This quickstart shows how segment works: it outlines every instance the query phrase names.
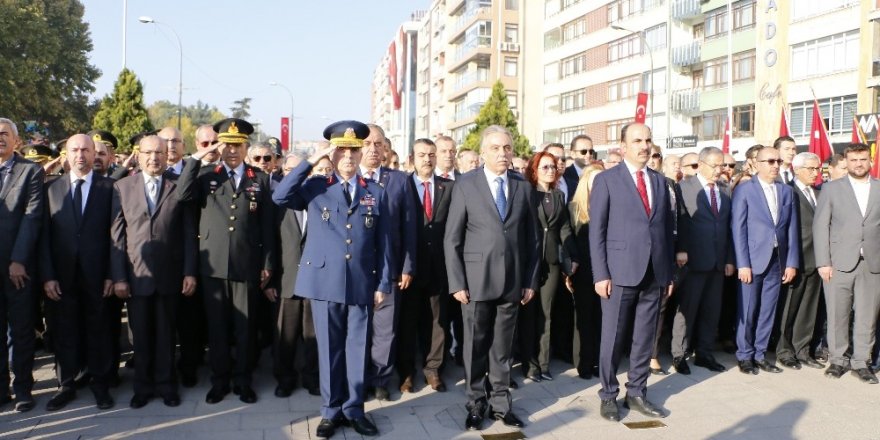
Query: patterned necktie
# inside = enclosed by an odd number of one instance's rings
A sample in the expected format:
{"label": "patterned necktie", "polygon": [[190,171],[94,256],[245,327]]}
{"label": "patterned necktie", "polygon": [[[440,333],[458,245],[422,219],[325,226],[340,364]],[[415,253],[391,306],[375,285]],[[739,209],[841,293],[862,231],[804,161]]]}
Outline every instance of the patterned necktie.
{"label": "patterned necktie", "polygon": [[771,185],[767,186],[765,191],[768,202],[768,208],[769,208],[774,225],[778,223],[778,219],[777,218],[778,214],[778,210],[777,199],[774,184],[769,184]]}
{"label": "patterned necktie", "polygon": [[812,195],[812,193],[809,187],[804,187],[803,191],[808,201],[813,208],[817,207],[816,206],[816,202]]}
{"label": "patterned necktie", "polygon": [[636,173],[637,177],[637,189],[641,199],[647,216],[650,216],[651,211],[647,191],[646,183],[644,179],[644,171],[639,169]]}
{"label": "patterned necktie", "polygon": [[157,203],[158,189],[157,179],[154,177],[149,177],[147,180],[147,195],[148,207],[150,215],[154,214]]}
{"label": "patterned necktie", "polygon": [[425,217],[429,222],[432,218],[433,210],[432,204],[433,204],[431,196],[430,185],[431,183],[427,181],[421,183],[424,188],[423,197],[423,201]]}
{"label": "patterned necktie", "polygon": [[348,181],[345,181],[342,183],[343,193],[348,206],[352,205],[352,199],[351,194],[349,189],[350,185]]}
{"label": "patterned necktie", "polygon": [[498,211],[500,219],[503,221],[506,213],[507,204],[507,200],[506,196],[504,192],[504,179],[500,177],[496,177],[495,181],[497,184],[497,188],[495,197],[495,201],[496,207]]}
{"label": "patterned necktie", "polygon": [[234,170],[230,170],[229,173],[229,178],[232,188],[233,192],[237,190],[237,185],[235,181],[236,173]]}
{"label": "patterned necktie", "polygon": [[710,182],[708,185],[710,189],[709,198],[710,196],[710,202],[711,208],[713,215],[717,217],[719,214],[718,203],[716,198],[715,183]]}
{"label": "patterned necktie", "polygon": [[84,183],[84,179],[76,179],[75,182],[75,187],[73,200],[74,202],[74,212],[77,224],[77,225],[81,224],[82,216],[83,212],[82,185]]}

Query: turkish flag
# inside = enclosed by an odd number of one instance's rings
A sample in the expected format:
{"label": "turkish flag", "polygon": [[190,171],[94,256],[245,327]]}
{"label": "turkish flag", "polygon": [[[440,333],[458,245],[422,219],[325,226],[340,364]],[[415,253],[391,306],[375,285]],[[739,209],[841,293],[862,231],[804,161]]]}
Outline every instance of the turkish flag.
{"label": "turkish flag", "polygon": [[858,122],[857,117],[853,116],[852,133],[851,143],[866,143],[865,135],[861,131],[859,125],[858,127]]}
{"label": "turkish flag", "polygon": [[[822,118],[819,109],[818,102],[814,100],[814,105],[812,117],[811,130],[809,145],[809,152],[816,154],[820,159],[820,163],[824,163],[831,157],[833,153],[830,141]],[[815,184],[822,184],[822,179],[821,174],[817,176]]]}
{"label": "turkish flag", "polygon": [[730,144],[730,136],[731,132],[730,130],[729,117],[726,121],[724,130],[722,148],[722,152],[725,154],[729,154]]}
{"label": "turkish flag", "polygon": [[281,135],[280,137],[283,151],[288,151],[290,147],[289,143],[290,133],[290,117],[281,117]]}
{"label": "turkish flag", "polygon": [[781,117],[780,126],[779,137],[790,136],[790,134],[784,105],[781,111]]}
{"label": "turkish flag", "polygon": [[648,94],[643,92],[639,92],[637,96],[637,104],[635,116],[635,122],[638,123],[644,124],[646,120],[646,111],[648,98]]}
{"label": "turkish flag", "polygon": [[[871,146],[871,148],[873,155],[873,162],[870,173],[873,178],[880,178],[880,152],[878,152],[877,139]],[[862,132],[859,126],[859,132],[863,137],[865,139],[865,143],[867,143],[867,137],[863,131]],[[880,116],[877,117],[877,122],[880,123]]]}

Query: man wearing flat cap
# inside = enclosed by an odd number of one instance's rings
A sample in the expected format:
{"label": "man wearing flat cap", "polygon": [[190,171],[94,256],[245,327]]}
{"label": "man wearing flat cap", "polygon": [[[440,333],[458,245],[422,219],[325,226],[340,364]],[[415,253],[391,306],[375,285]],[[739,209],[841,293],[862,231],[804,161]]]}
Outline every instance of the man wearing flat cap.
{"label": "man wearing flat cap", "polygon": [[[273,193],[273,202],[286,208],[307,211],[307,240],[302,255],[295,286],[281,286],[298,296],[310,299],[318,346],[323,418],[317,428],[316,436],[326,438],[332,436],[339,425],[346,424],[362,435],[377,435],[379,430],[365,417],[363,405],[370,330],[370,315],[374,307],[384,302],[391,289],[390,225],[385,216],[388,211],[388,200],[384,190],[377,182],[358,176],[358,169],[364,140],[371,132],[365,124],[355,121],[341,121],[326,127],[324,134],[331,146],[319,150],[306,161],[299,164],[282,180]],[[327,156],[331,157],[336,172],[327,178],[307,178],[314,165]]]}
{"label": "man wearing flat cap", "polygon": [[[234,385],[232,390],[245,403],[255,403],[258,397],[251,386],[254,354],[257,347],[254,338],[255,316],[254,309],[261,291],[269,282],[273,268],[275,232],[274,208],[271,202],[268,176],[258,169],[243,163],[248,145],[248,137],[254,130],[251,124],[241,119],[229,118],[214,124],[219,142],[216,146],[201,150],[188,159],[179,180],[178,195],[183,201],[194,201],[201,212],[199,224],[199,282],[203,287],[205,310],[208,326],[209,361],[212,372],[212,387],[206,397],[206,402],[212,404],[220,402],[230,390],[230,379]],[[200,168],[199,161],[214,148],[220,152],[220,165]],[[229,334],[231,329],[234,335],[237,362],[233,363],[230,351]]]}

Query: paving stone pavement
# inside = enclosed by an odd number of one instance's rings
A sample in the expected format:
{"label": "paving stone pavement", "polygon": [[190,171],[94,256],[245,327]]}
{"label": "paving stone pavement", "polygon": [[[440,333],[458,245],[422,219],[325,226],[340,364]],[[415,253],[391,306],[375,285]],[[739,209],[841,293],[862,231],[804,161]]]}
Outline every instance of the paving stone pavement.
{"label": "paving stone pavement", "polygon": [[[849,373],[837,381],[823,377],[821,370],[786,370],[780,374],[742,375],[735,367],[734,357],[719,353],[717,359],[731,369],[719,374],[694,366],[692,375],[651,376],[649,383],[649,399],[667,409],[671,415],[661,420],[665,427],[637,430],[628,428],[624,423],[651,420],[621,408],[622,423],[607,422],[598,416],[598,380],[580,380],[566,364],[554,362],[555,380],[531,383],[514,374],[521,387],[513,392],[515,413],[528,422],[522,432],[524,438],[572,440],[597,439],[744,439],[853,439],[880,440],[880,386],[862,384]],[[146,407],[136,410],[129,408],[133,371],[122,368],[123,383],[112,391],[117,406],[107,411],[97,410],[90,392],[82,389],[74,402],[60,412],[48,413],[43,408],[53,392],[54,382],[50,356],[42,355],[37,360],[36,410],[21,415],[6,405],[0,409],[0,439],[183,439],[187,440],[264,439],[312,439],[319,419],[320,399],[298,388],[290,398],[274,398],[269,353],[265,352],[254,382],[260,400],[254,405],[243,404],[233,394],[214,406],[203,402],[208,389],[207,372],[203,367],[199,384],[193,389],[181,389],[182,404],[176,408],[165,407],[160,400],[152,400]],[[451,367],[443,374],[450,391],[438,394],[418,383],[417,392],[403,396],[393,391],[391,402],[367,401],[366,410],[379,429],[381,439],[481,439],[485,435],[515,432],[499,423],[486,421],[482,432],[465,432],[462,425],[466,414],[461,367]],[[337,431],[335,439],[363,438],[348,427]],[[621,368],[620,383],[626,382],[625,363]]]}

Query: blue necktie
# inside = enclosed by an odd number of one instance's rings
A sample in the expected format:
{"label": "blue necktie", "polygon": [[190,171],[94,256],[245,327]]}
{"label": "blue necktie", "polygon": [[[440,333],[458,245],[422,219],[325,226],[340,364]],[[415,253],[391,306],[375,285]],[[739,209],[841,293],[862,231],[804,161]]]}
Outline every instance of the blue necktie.
{"label": "blue necktie", "polygon": [[507,200],[504,191],[504,181],[501,177],[498,177],[494,180],[497,184],[497,189],[495,197],[495,201],[496,207],[498,211],[500,219],[503,221],[506,212]]}

